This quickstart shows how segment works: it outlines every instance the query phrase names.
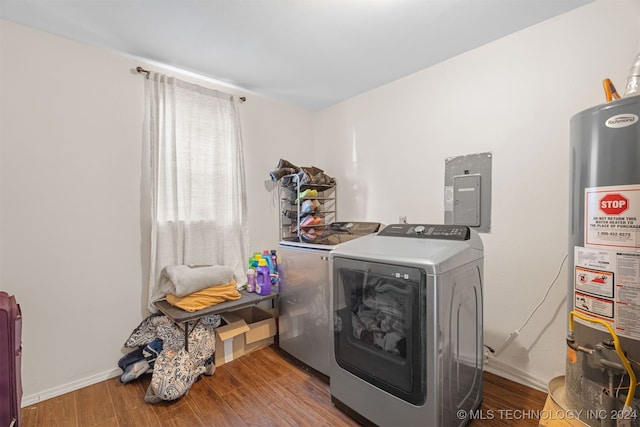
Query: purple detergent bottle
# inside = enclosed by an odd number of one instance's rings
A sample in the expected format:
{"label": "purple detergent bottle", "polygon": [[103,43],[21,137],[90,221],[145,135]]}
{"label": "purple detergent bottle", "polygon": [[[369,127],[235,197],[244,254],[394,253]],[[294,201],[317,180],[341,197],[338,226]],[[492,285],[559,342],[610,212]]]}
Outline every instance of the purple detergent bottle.
{"label": "purple detergent bottle", "polygon": [[270,295],[271,291],[271,285],[270,270],[265,259],[260,259],[258,262],[258,266],[256,270],[256,281],[255,292],[259,295],[263,296],[266,295]]}

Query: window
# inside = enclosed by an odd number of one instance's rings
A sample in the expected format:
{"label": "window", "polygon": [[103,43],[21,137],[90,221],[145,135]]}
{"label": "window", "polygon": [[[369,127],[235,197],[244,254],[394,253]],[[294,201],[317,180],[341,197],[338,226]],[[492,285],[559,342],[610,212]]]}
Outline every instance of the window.
{"label": "window", "polygon": [[235,97],[231,95],[162,75],[152,73],[145,86],[147,104],[146,121],[147,134],[145,138],[150,153],[151,249],[149,304],[164,296],[157,289],[162,269],[168,265],[223,265],[233,268],[238,280],[243,276],[247,250],[246,199],[243,151],[240,124]]}

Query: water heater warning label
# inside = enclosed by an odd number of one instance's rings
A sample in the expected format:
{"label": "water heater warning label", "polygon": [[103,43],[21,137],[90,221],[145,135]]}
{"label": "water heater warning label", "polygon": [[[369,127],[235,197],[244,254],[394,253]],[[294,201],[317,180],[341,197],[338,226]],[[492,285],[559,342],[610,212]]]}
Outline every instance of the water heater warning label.
{"label": "water heater warning label", "polygon": [[603,247],[640,250],[640,185],[628,185],[624,186],[594,187],[585,189],[585,247]]}
{"label": "water heater warning label", "polygon": [[594,270],[581,267],[576,267],[576,279],[575,284],[576,290],[578,290],[592,294],[612,298],[614,295],[614,282],[613,273],[605,271]]}
{"label": "water heater warning label", "polygon": [[576,291],[575,308],[579,310],[588,312],[590,314],[594,314],[599,317],[603,317],[613,319],[614,315],[614,309],[613,302],[609,300],[598,298],[577,292]]}
{"label": "water heater warning label", "polygon": [[620,250],[574,247],[574,308],[581,312],[610,322],[618,335],[636,339],[640,339],[640,283],[640,252],[625,252]]}

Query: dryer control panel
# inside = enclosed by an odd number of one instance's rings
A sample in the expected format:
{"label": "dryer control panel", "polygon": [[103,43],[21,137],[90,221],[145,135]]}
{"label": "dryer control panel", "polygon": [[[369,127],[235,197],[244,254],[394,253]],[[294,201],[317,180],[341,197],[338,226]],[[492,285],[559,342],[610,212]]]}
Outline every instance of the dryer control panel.
{"label": "dryer control panel", "polygon": [[455,225],[417,224],[393,224],[386,227],[377,234],[380,236],[404,237],[426,239],[453,240],[463,241],[470,239],[470,228],[466,226]]}

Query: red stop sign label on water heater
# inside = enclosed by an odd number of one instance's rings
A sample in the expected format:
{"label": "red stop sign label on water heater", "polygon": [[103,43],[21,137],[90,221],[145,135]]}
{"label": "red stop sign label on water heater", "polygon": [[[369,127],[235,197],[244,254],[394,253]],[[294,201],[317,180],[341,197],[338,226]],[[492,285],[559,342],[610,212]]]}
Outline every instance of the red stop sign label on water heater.
{"label": "red stop sign label on water heater", "polygon": [[625,197],[620,194],[616,193],[606,195],[600,199],[600,209],[605,213],[609,215],[618,215],[626,211],[629,207],[629,200]]}

